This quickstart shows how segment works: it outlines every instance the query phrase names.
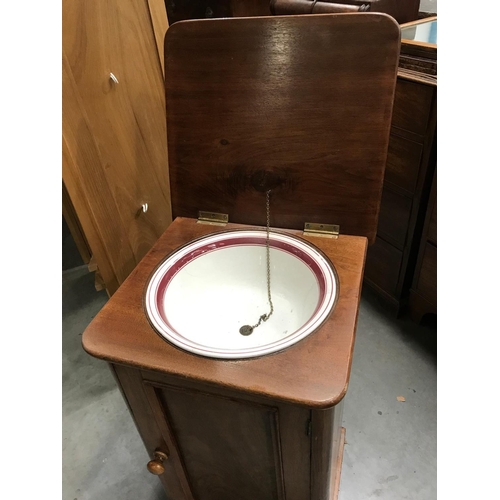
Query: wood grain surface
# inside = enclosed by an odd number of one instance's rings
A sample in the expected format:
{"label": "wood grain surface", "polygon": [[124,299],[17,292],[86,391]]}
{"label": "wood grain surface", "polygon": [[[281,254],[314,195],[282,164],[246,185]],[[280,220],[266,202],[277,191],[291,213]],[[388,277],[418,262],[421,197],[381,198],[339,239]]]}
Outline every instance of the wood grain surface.
{"label": "wood grain surface", "polygon": [[252,500],[256,499],[277,500],[284,500],[284,488],[277,408],[232,399],[175,387],[158,387],[156,391],[160,406],[165,413],[175,439],[181,453],[194,498],[198,500],[220,500],[225,499]]}
{"label": "wood grain surface", "polygon": [[[150,420],[137,420],[137,426],[146,443],[157,443],[161,448],[162,444],[157,437],[159,428],[169,452],[169,466],[176,470],[178,478],[185,492],[189,492],[187,467],[185,463],[185,454],[176,436],[176,431],[169,410],[169,398],[162,398],[162,390],[171,388],[182,392],[187,396],[192,393],[209,398],[222,398],[230,402],[239,403],[232,406],[231,415],[234,420],[248,417],[238,413],[246,413],[246,408],[259,407],[273,414],[274,424],[271,428],[275,466],[281,468],[273,473],[276,478],[278,491],[283,491],[279,483],[283,483],[287,500],[304,500],[310,498],[311,427],[311,413],[310,409],[283,403],[258,395],[242,392],[238,389],[228,389],[198,381],[158,372],[146,371],[124,366],[112,365],[122,373],[126,373],[128,377],[121,376],[120,383],[132,410],[139,415],[144,415],[144,410],[141,406],[134,411],[134,404],[143,405],[138,393],[145,393],[155,417],[157,427],[156,431]],[[229,434],[223,439],[229,443],[226,449],[233,450],[233,460],[241,460],[235,456],[246,452],[237,438],[238,430],[233,440]],[[224,410],[217,425],[217,416],[209,415],[216,433],[223,432],[227,415]],[[193,427],[206,425],[201,415],[191,417]],[[142,383],[130,385],[129,380],[139,374],[142,378]],[[199,435],[196,446],[203,446],[204,439],[211,440],[210,436]],[[328,449],[335,447],[335,443],[324,442],[323,446]],[[192,404],[192,413],[197,413],[198,405]],[[253,424],[248,426],[247,431],[252,433]],[[209,403],[212,408],[217,414],[217,409]],[[244,469],[240,474],[247,475]],[[241,462],[249,459],[242,457]],[[226,461],[227,457],[218,458]],[[229,485],[234,480],[227,480]],[[234,497],[229,493],[230,500]],[[259,420],[254,423],[259,426]],[[275,463],[281,457],[280,463]],[[250,491],[255,486],[250,485]],[[321,453],[322,449],[315,450]],[[219,478],[214,479],[219,482]]]}
{"label": "wood grain surface", "polygon": [[399,50],[399,27],[393,18],[383,14],[332,14],[326,15],[241,18],[179,22],[169,28],[165,40],[165,53],[168,142],[173,217],[197,217],[200,210],[228,213],[230,221],[247,224],[265,225],[265,217],[260,209],[264,190],[272,189],[273,210],[271,224],[276,227],[300,229],[307,222],[339,224],[341,234],[364,235],[373,243],[375,237],[388,143]]}
{"label": "wood grain surface", "polygon": [[157,49],[157,54],[159,58],[162,70],[162,74],[164,75],[164,54],[163,47],[165,34],[169,26],[165,2],[162,0],[148,0],[148,6],[151,19],[151,23],[154,33]]}
{"label": "wood grain surface", "polygon": [[195,238],[223,230],[249,227],[231,223],[224,227],[199,224],[194,219],[177,218],[86,329],[83,335],[83,346],[90,355],[115,363],[128,365],[155,372],[171,375],[218,387],[237,390],[247,394],[308,407],[327,408],[338,403],[345,395],[349,379],[367,240],[363,237],[342,235],[337,239],[301,235],[300,231],[288,231],[315,245],[329,257],[338,272],[340,287],[338,302],[328,321],[316,332],[284,351],[259,358],[244,360],[217,360],[194,355],[177,348],[159,336],[148,323],[142,304],[143,292],[151,273],[159,262],[177,248]]}
{"label": "wood grain surface", "polygon": [[[149,457],[153,458],[155,451],[161,451],[169,457],[162,463],[166,471],[158,476],[164,486],[168,500],[204,500],[218,494],[217,500],[233,500],[237,498],[272,498],[270,490],[287,500],[306,500],[311,498],[311,413],[309,409],[264,399],[251,395],[165,374],[112,364],[111,367],[140,434],[147,448]],[[334,437],[333,442],[317,442],[313,450],[317,455],[336,454],[337,444]],[[253,475],[252,468],[262,469],[266,462],[267,494],[254,495],[257,488],[263,489],[261,474]],[[316,471],[314,478],[324,484],[328,484],[330,474],[321,477]],[[234,483],[239,483],[239,496],[234,496]],[[217,437],[220,442],[216,441],[212,448],[209,443]],[[179,393],[171,398],[168,394],[173,391]],[[215,453],[215,464],[209,463]],[[266,452],[273,457],[260,456]],[[199,483],[203,483],[205,487],[200,490]],[[334,409],[336,415],[341,404]],[[252,475],[256,480],[250,481]]]}
{"label": "wood grain surface", "polygon": [[[128,0],[103,2],[96,0],[63,0],[63,179],[81,225],[109,292],[113,293],[171,222],[168,164],[165,142],[166,131],[164,85],[163,76],[155,35],[160,36],[153,28],[151,6],[163,0]],[[145,214],[140,209],[146,202],[149,210]],[[116,77],[118,83],[111,81],[110,72]],[[155,9],[155,20],[159,16]]]}

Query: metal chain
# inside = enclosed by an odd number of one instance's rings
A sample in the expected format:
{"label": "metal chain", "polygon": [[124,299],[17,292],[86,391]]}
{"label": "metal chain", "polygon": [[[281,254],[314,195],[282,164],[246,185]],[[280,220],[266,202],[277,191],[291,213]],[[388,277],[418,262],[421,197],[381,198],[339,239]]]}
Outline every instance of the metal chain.
{"label": "metal chain", "polygon": [[267,217],[266,226],[266,249],[267,271],[267,290],[268,300],[270,307],[270,311],[268,314],[264,314],[259,317],[259,321],[254,325],[245,325],[241,327],[239,331],[243,335],[250,335],[256,327],[257,328],[263,322],[267,321],[272,314],[273,314],[274,308],[271,295],[271,276],[270,253],[270,194],[271,190],[266,191],[266,213]]}

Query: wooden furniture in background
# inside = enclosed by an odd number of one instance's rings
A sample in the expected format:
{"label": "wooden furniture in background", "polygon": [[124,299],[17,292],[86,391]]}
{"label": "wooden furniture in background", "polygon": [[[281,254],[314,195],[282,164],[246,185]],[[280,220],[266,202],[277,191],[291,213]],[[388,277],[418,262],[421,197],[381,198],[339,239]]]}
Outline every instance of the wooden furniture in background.
{"label": "wooden furniture in background", "polygon": [[421,19],[401,26],[401,53],[399,66],[402,71],[410,74],[415,73],[415,77],[427,75],[432,79],[437,80],[437,15],[429,15]]}
{"label": "wooden furniture in background", "polygon": [[[375,236],[389,134],[399,50],[399,27],[387,15],[367,15],[262,17],[177,23],[166,32],[165,51],[168,142],[173,213],[176,219],[83,333],[83,346],[91,355],[109,361],[150,456],[149,469],[159,474],[169,500],[336,500],[343,451],[342,404],[348,385],[367,242]],[[150,326],[143,308],[143,292],[153,269],[168,254],[196,238],[219,231],[265,225],[265,190],[272,189],[272,224],[314,244],[330,258],[338,273],[340,286],[337,305],[328,320],[318,330],[286,350],[271,355],[242,360],[222,360],[193,355],[166,342]],[[304,235],[304,223],[317,222],[340,224],[339,238]],[[198,210],[226,212],[232,222],[223,227],[197,223]],[[158,452],[169,457],[158,462]]]}
{"label": "wooden furniture in background", "polygon": [[193,19],[240,17],[265,16],[271,15],[270,9],[269,0],[165,0],[166,7],[169,23],[171,25],[179,21]]}
{"label": "wooden furniture in background", "polygon": [[[163,0],[113,0],[106,2],[95,0],[63,0],[63,212],[76,242],[92,256],[92,268],[97,271],[110,295],[115,291],[163,232],[171,221],[167,152],[164,143],[166,134],[163,65],[163,38],[168,26]],[[90,261],[84,250],[83,258]]]}
{"label": "wooden furniture in background", "polygon": [[389,14],[393,17],[400,23],[407,23],[417,19],[419,10],[420,0],[313,0],[270,0],[271,11],[275,15],[288,15],[311,14],[352,12],[376,12]]}
{"label": "wooden furniture in background", "polygon": [[318,1],[312,0],[165,0],[166,8],[170,25],[181,20],[211,18],[244,17],[279,15],[311,14],[353,12],[372,12],[387,13],[393,17],[400,23],[406,23],[417,19],[420,0],[322,0]]}
{"label": "wooden furniture in background", "polygon": [[[402,43],[387,162],[376,242],[368,251],[364,282],[379,294],[382,300],[397,315],[407,304],[411,284],[413,280],[432,180],[436,167],[436,139],[437,44],[403,39]],[[403,36],[408,36],[403,30],[424,23],[432,23],[437,18],[429,18],[402,26]]]}
{"label": "wooden furniture in background", "polygon": [[310,14],[333,13],[345,13],[364,12],[369,10],[370,6],[367,4],[353,5],[349,3],[332,3],[327,1],[305,0],[271,0],[270,4],[271,12],[275,15],[293,15]]}
{"label": "wooden furniture in background", "polygon": [[418,255],[415,274],[412,286],[410,290],[409,305],[410,314],[415,321],[419,323],[425,314],[437,314],[437,189],[436,174],[435,174],[426,213],[424,228]]}

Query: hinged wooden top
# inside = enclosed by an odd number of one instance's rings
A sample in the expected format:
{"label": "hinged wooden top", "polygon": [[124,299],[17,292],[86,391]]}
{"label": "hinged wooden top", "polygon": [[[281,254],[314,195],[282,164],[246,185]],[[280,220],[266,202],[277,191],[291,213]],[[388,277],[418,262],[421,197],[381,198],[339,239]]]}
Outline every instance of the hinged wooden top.
{"label": "hinged wooden top", "polygon": [[207,358],[195,355],[176,347],[159,336],[150,325],[145,314],[142,301],[145,287],[153,270],[166,255],[196,238],[221,231],[252,227],[229,223],[225,227],[198,224],[196,219],[177,218],[170,226],[90,324],[83,334],[83,346],[89,354],[114,363],[137,367],[142,370],[153,371],[228,389],[236,389],[245,393],[314,408],[328,408],[338,403],[344,396],[348,385],[367,242],[363,237],[340,235],[337,240],[302,234],[296,230],[286,231],[317,246],[332,262],[337,270],[340,290],[337,303],[330,317],[320,329],[283,351],[258,358],[231,360]]}
{"label": "hinged wooden top", "polygon": [[341,225],[342,234],[367,236],[372,243],[375,237],[388,143],[400,42],[398,25],[390,16],[374,13],[242,18],[178,22],[168,30],[165,39],[165,57],[168,145],[173,216],[196,218],[199,210],[227,213],[231,222],[264,226],[265,222],[265,191],[271,189],[271,226],[302,230],[305,222]]}

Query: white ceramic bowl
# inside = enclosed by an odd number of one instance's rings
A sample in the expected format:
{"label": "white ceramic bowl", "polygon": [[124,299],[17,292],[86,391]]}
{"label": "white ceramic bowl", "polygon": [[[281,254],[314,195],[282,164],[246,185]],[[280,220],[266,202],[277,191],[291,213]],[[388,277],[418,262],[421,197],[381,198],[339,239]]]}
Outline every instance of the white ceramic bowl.
{"label": "white ceramic bowl", "polygon": [[270,231],[271,293],[274,309],[274,313],[248,336],[241,335],[239,329],[244,325],[255,325],[262,314],[270,312],[267,292],[266,230],[237,230],[217,233],[195,240],[180,248],[166,258],[154,271],[147,285],[144,298],[146,314],[154,329],[169,342],[189,352],[213,358],[234,359],[257,357],[285,349],[317,330],[332,312],[338,293],[338,278],[333,265],[323,253],[306,241],[288,234]]}

